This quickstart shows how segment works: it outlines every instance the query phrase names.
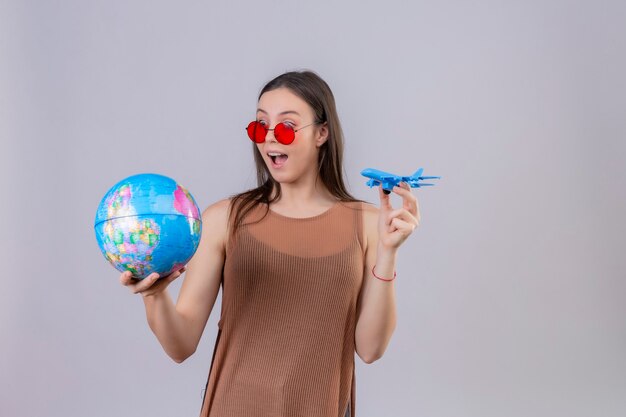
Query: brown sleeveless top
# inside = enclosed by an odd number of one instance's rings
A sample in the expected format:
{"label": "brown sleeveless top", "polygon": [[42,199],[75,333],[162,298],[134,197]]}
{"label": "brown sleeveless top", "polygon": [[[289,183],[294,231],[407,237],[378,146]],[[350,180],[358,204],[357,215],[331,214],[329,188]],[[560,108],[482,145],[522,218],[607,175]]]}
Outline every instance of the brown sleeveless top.
{"label": "brown sleeveless top", "polygon": [[364,256],[362,211],[367,205],[360,202],[338,202],[324,213],[307,219],[286,217],[270,210],[264,218],[268,206],[259,205],[228,244],[223,272],[221,317],[200,415],[204,417],[334,417],[355,416],[355,336],[357,300],[364,272]]}

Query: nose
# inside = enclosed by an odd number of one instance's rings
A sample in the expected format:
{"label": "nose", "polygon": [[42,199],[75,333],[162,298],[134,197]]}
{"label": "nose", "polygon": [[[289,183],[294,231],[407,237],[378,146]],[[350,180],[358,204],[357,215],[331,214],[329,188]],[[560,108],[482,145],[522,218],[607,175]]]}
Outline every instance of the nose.
{"label": "nose", "polygon": [[273,129],[268,129],[265,140],[267,141],[265,142],[277,142],[274,133],[275,128],[271,128]]}

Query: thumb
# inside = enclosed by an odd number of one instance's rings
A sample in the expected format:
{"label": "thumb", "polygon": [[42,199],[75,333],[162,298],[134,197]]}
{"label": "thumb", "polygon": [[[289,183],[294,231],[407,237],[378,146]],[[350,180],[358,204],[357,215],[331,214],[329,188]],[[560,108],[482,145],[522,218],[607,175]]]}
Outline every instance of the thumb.
{"label": "thumb", "polygon": [[390,201],[390,194],[386,194],[383,189],[382,184],[379,187],[380,207],[383,209],[391,209],[392,207]]}

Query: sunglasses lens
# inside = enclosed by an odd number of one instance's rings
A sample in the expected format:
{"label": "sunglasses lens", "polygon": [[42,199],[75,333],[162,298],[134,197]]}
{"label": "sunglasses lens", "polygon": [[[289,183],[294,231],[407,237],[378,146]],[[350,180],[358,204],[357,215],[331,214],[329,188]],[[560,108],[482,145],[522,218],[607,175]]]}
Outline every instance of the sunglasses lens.
{"label": "sunglasses lens", "polygon": [[277,141],[283,144],[291,144],[295,137],[295,133],[292,127],[284,123],[280,123],[276,125],[274,132]]}
{"label": "sunglasses lens", "polygon": [[257,143],[263,143],[265,139],[267,132],[266,128],[262,124],[257,121],[253,121],[247,126],[247,131],[249,138],[253,141]]}

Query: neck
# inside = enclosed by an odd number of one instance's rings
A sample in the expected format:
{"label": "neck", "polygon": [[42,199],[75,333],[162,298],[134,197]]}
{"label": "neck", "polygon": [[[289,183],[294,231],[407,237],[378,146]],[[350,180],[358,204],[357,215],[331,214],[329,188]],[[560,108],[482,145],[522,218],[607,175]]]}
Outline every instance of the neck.
{"label": "neck", "polygon": [[296,209],[314,207],[327,207],[335,203],[337,199],[332,195],[324,185],[319,177],[307,181],[292,183],[281,183],[281,198],[271,205],[287,208],[291,208]]}

